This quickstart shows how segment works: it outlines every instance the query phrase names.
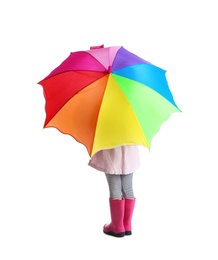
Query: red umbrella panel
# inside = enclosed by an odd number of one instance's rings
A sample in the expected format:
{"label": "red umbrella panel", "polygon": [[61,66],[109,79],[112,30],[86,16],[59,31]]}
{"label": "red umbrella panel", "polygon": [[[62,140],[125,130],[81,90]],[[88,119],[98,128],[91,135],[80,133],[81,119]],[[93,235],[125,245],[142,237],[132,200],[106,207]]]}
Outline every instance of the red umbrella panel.
{"label": "red umbrella panel", "polygon": [[92,156],[98,151],[102,149],[107,149],[122,145],[131,145],[138,144],[150,148],[152,138],[157,133],[163,122],[167,120],[172,113],[181,111],[175,103],[167,82],[166,75],[166,71],[158,67],[130,52],[121,46],[115,46],[104,48],[104,46],[100,46],[89,50],[73,52],[56,68],[45,78],[38,83],[43,87],[44,92],[46,117],[44,127],[55,127],[61,132],[70,135],[85,146],[90,156]]}

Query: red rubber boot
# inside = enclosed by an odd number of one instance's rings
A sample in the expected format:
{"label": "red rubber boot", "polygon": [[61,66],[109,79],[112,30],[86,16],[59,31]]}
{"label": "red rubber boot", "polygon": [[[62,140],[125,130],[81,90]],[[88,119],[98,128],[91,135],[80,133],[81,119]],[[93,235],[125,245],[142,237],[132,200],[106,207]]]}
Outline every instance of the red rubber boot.
{"label": "red rubber boot", "polygon": [[125,200],[123,199],[121,200],[109,199],[110,208],[111,218],[111,223],[109,224],[105,224],[103,228],[103,231],[105,234],[117,237],[122,237],[125,235],[125,231],[123,222],[124,216],[124,206]]}
{"label": "red rubber boot", "polygon": [[125,202],[124,217],[124,221],[125,235],[130,235],[132,234],[131,223],[133,213],[135,204],[135,199],[129,199],[125,198]]}

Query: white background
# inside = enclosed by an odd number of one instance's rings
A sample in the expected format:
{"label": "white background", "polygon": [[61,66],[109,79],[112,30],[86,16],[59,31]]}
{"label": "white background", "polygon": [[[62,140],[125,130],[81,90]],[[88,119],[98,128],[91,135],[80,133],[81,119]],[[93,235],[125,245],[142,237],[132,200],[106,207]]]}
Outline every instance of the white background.
{"label": "white background", "polygon": [[[217,22],[216,1],[169,1],[154,0],[114,1],[90,0],[71,1],[41,0],[35,1],[1,1],[0,8],[0,107],[1,111],[0,160],[0,260],[97,259],[155,259],[180,260],[207,259],[218,260],[218,214],[217,117],[218,108],[217,101],[217,45]],[[54,129],[43,129],[45,114],[42,87],[36,83],[41,80],[65,59],[71,51],[86,50],[91,46],[105,44],[105,46],[122,45],[128,50],[167,70],[167,77],[176,102],[183,112],[172,115],[153,139],[151,151],[141,148],[141,167],[134,175],[134,186],[136,205],[133,220],[133,236],[118,238],[103,235],[102,226],[110,220],[107,183],[104,174],[96,171],[87,165],[89,158],[85,148],[69,136],[63,135]]]}

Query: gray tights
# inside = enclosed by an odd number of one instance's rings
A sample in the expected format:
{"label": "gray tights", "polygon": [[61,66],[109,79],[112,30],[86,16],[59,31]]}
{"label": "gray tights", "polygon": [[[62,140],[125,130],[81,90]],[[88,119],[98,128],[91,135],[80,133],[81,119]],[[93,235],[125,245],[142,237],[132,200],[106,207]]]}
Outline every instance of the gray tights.
{"label": "gray tights", "polygon": [[105,174],[107,179],[109,188],[110,196],[111,199],[116,199],[121,200],[122,198],[123,197],[133,199],[134,197],[133,189],[132,185],[133,173],[123,175],[107,174],[107,173]]}

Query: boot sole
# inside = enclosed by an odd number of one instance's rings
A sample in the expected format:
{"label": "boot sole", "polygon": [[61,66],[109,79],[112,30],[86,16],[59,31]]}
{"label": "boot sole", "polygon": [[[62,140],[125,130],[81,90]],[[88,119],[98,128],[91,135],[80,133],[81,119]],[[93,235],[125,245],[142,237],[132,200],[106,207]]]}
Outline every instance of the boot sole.
{"label": "boot sole", "polygon": [[105,234],[110,235],[116,237],[124,237],[125,236],[125,232],[116,233],[112,231],[106,232],[107,231],[103,231]]}

